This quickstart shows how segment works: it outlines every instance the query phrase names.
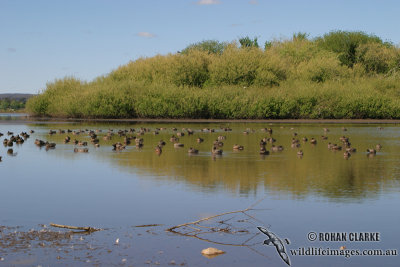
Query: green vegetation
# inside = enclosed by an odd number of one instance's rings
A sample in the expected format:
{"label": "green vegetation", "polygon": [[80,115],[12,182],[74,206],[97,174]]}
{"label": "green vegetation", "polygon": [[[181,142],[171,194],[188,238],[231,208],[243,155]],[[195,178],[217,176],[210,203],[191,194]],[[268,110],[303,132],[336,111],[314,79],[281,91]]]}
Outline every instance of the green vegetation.
{"label": "green vegetation", "polygon": [[11,100],[7,98],[5,99],[0,99],[0,112],[5,112],[16,111],[24,109],[25,107],[26,100]]}
{"label": "green vegetation", "polygon": [[69,77],[49,83],[41,94],[30,99],[27,104],[28,111],[34,114],[44,116],[98,118],[225,118],[233,119],[250,118],[256,119],[301,118],[400,118],[400,49],[378,37],[361,32],[351,32],[335,31],[310,40],[306,33],[295,33],[291,40],[267,41],[263,49],[259,47],[257,38],[242,37],[238,42],[226,43],[213,40],[205,41],[190,45],[180,53],[141,58],[122,66],[105,76],[100,77],[90,82],[85,82]]}

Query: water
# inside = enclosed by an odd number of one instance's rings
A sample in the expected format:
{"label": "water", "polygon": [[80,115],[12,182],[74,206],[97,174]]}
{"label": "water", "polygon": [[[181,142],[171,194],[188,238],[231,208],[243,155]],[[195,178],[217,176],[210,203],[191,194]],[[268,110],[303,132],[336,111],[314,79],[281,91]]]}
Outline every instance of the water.
{"label": "water", "polygon": [[[30,242],[30,247],[0,244],[0,264],[30,266],[97,265],[148,266],[173,264],[191,266],[286,266],[274,247],[261,244],[267,237],[258,231],[256,226],[264,226],[281,238],[291,240],[285,246],[293,266],[374,266],[381,264],[388,266],[400,266],[399,256],[293,256],[289,249],[316,247],[335,249],[345,246],[347,250],[379,249],[399,249],[399,237],[400,169],[398,164],[400,156],[400,129],[398,125],[356,124],[212,123],[121,123],[31,122],[25,119],[0,120],[0,132],[6,134],[0,139],[9,138],[7,131],[19,132],[32,130],[36,131],[23,145],[13,145],[14,155],[7,155],[7,148],[1,145],[0,154],[4,159],[0,164],[0,225],[21,228],[4,230],[2,234],[17,231],[27,232],[31,228],[39,230],[51,222],[68,225],[100,227],[106,230],[83,236],[79,234],[55,244],[50,241],[42,242],[38,239]],[[117,130],[133,128],[137,131],[141,127],[153,129],[167,127],[157,135],[150,133],[143,134],[144,146],[140,149],[136,148],[133,141],[126,149],[118,152],[112,150],[112,144],[123,139],[116,134],[110,141],[104,141],[103,137],[109,129]],[[306,240],[309,232],[379,232],[380,242],[355,242],[345,241],[327,242]],[[99,129],[100,148],[93,147],[87,132],[76,135],[68,134],[73,139],[88,141],[89,153],[73,153],[74,144],[62,144],[67,134],[48,134],[50,129],[57,130]],[[179,228],[180,235],[165,231],[167,228],[221,213],[245,209],[260,200],[254,210],[246,212],[253,217],[240,213],[229,214],[192,227],[208,232],[195,236],[194,228]],[[259,140],[268,135],[259,129],[271,126],[277,145],[283,145],[285,150],[264,156],[259,155]],[[347,135],[353,147],[358,149],[348,160],[343,157],[343,151],[335,152],[327,149],[328,142],[340,144],[339,137]],[[169,139],[174,132],[171,128],[191,128],[196,133],[192,136],[179,137],[184,148],[174,148]],[[213,142],[220,134],[225,136],[222,156],[212,157],[210,150]],[[200,254],[201,249],[215,247],[227,253],[209,260]],[[56,149],[47,151],[34,145],[35,138],[57,143]],[[297,155],[298,149],[289,147],[295,131],[305,155],[300,159]],[[372,158],[365,151],[379,143],[383,148]],[[155,154],[154,149],[160,138],[166,142],[161,155]],[[302,136],[315,137],[318,143],[313,145],[301,141]],[[186,152],[190,146],[200,150],[199,155],[190,155]],[[245,146],[244,151],[232,151],[234,143]],[[200,132],[204,127],[216,129],[213,133]],[[233,128],[231,132],[222,131],[221,126]],[[248,128],[255,130],[247,135],[242,132]],[[199,145],[196,141],[201,136],[205,141]],[[134,227],[148,224],[161,224],[148,227]],[[327,135],[329,140],[322,140],[321,135]],[[323,127],[330,129],[324,134]]]}

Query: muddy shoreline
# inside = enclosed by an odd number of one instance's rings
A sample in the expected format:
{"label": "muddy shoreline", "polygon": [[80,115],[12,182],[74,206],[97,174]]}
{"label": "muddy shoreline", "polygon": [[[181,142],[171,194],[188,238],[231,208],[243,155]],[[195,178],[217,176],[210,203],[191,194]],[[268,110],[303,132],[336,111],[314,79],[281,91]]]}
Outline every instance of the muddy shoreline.
{"label": "muddy shoreline", "polygon": [[86,118],[66,118],[44,117],[33,117],[29,116],[23,116],[15,120],[0,120],[0,122],[32,123],[38,123],[45,122],[50,123],[57,122],[120,122],[124,123],[135,122],[157,122],[172,123],[176,122],[181,123],[253,123],[289,123],[312,124],[383,124],[400,124],[400,119],[325,119],[189,119],[191,118],[184,119],[162,118],[132,118],[120,119],[98,118],[94,118],[90,119]]}

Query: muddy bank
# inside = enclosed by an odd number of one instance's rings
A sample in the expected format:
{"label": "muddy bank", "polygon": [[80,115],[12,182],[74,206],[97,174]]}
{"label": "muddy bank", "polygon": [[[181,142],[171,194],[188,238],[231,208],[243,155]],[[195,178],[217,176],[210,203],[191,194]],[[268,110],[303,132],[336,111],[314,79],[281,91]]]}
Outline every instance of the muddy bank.
{"label": "muddy bank", "polygon": [[[129,122],[135,123],[146,122],[159,122],[172,123],[176,122],[181,123],[234,123],[238,122],[247,123],[290,123],[313,124],[400,124],[400,119],[267,119],[263,120],[253,119],[180,119],[151,118],[137,118],[115,119],[103,119],[99,118],[95,119],[63,118],[28,116],[22,116],[11,122],[24,123],[37,123],[44,122],[48,123],[71,122]],[[2,121],[0,118],[0,124]],[[11,121],[7,121],[9,124]]]}

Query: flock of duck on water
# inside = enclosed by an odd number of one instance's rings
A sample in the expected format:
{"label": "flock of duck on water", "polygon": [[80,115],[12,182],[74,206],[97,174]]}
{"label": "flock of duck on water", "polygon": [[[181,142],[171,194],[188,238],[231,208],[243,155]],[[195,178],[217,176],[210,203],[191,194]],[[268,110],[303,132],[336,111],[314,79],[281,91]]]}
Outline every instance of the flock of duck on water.
{"label": "flock of duck on water", "polygon": [[[117,142],[111,145],[114,151],[120,151],[124,149],[134,141],[136,148],[141,148],[144,142],[142,135],[152,132],[156,136],[161,131],[167,130],[167,128],[157,128],[154,130],[142,127],[138,130],[132,129],[126,130],[119,130],[115,133],[112,128],[103,136],[103,140],[108,141],[112,140],[113,136],[116,135],[123,138],[123,142]],[[65,144],[70,143],[75,145],[74,153],[89,153],[88,142],[75,139],[71,140],[70,134],[77,136],[81,134],[88,133],[90,137],[90,142],[96,147],[100,147],[100,141],[98,135],[103,130],[65,130],[59,129],[58,131],[54,130],[49,130],[48,135],[59,134],[67,134],[64,140]],[[259,141],[260,150],[258,154],[267,155],[270,153],[266,146],[270,143],[272,152],[284,151],[284,146],[277,146],[273,144],[277,141],[272,136],[273,131],[272,128],[262,128],[261,131],[267,133],[270,137],[265,137]],[[8,147],[7,154],[11,155],[15,155],[12,147],[14,143],[18,144],[22,144],[35,132],[31,129],[30,134],[23,132],[14,136],[13,132],[8,131],[7,135],[11,137],[3,139],[3,146]],[[347,159],[352,153],[356,152],[356,148],[352,147],[348,137],[344,136],[340,137],[341,145],[328,143],[328,149],[334,151],[340,151],[344,150],[343,157]],[[175,148],[184,147],[184,144],[179,142],[179,138],[188,135],[192,135],[196,132],[189,128],[183,128],[181,132],[176,128],[171,128],[174,133],[169,140],[173,144]],[[213,143],[211,150],[211,155],[222,155],[223,151],[220,147],[223,147],[226,136],[220,134]],[[297,148],[297,155],[301,158],[304,154],[300,147],[300,140],[297,133],[293,131],[291,143],[291,148]],[[39,147],[45,147],[47,150],[56,148],[56,143],[36,139],[34,143]],[[161,139],[155,147],[155,151],[159,156],[162,152],[163,148],[167,143]],[[373,148],[368,148],[366,152],[370,156],[374,156],[382,147],[379,143]],[[317,140],[313,137],[309,141],[307,137],[302,137],[301,140],[304,143],[308,142],[312,145],[317,145]],[[244,150],[244,146],[238,144],[234,144],[232,150],[237,151]],[[198,154],[199,150],[190,146],[188,154]],[[323,128],[325,134],[321,136],[321,140],[328,140],[326,134],[330,130],[327,128]],[[256,131],[252,129],[248,128],[242,133],[246,135]],[[228,127],[220,127],[225,133],[233,130]],[[212,133],[214,129],[205,128],[200,131]],[[205,140],[199,136],[196,140],[197,143],[201,143]],[[342,131],[348,131],[343,126]],[[0,137],[4,135],[0,131]],[[0,155],[0,163],[2,158]]]}

